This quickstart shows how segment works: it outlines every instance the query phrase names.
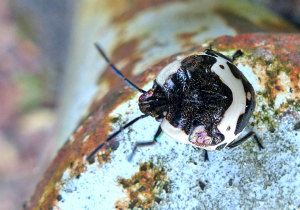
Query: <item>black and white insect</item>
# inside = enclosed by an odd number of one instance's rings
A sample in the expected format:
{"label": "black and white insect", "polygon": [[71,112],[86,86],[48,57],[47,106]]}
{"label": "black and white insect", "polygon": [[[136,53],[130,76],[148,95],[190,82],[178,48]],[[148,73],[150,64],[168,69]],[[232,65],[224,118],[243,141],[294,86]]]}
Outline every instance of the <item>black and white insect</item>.
{"label": "black and white insect", "polygon": [[138,100],[139,109],[144,114],[136,118],[126,124],[108,138],[89,155],[88,160],[94,156],[96,152],[123,130],[141,119],[149,116],[153,117],[161,123],[152,141],[136,143],[130,159],[137,147],[152,145],[156,143],[159,136],[163,132],[177,141],[199,148],[205,149],[205,160],[208,160],[207,150],[220,150],[224,148],[231,149],[241,144],[253,136],[261,150],[263,147],[255,133],[252,131],[240,139],[236,140],[248,123],[256,105],[255,94],[253,87],[242,73],[233,63],[236,57],[243,55],[239,49],[234,55],[229,58],[211,49],[207,49],[202,53],[191,55],[181,59],[173,61],[162,69],[159,73],[150,90],[146,91],[138,87],[126,78],[122,74],[110,61],[100,46],[96,44],[98,51],[102,55],[113,71],[133,88],[142,93]]}

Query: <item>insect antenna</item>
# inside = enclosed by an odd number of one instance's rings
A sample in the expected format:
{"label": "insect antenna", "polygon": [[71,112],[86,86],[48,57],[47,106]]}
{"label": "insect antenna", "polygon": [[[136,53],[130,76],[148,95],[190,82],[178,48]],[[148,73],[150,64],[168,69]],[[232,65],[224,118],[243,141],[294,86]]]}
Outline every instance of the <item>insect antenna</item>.
{"label": "insect antenna", "polygon": [[105,141],[105,142],[100,145],[87,157],[87,161],[91,161],[90,160],[104,145],[115,137],[122,131],[126,128],[133,124],[139,120],[143,118],[150,116],[148,115],[142,115],[132,120],[123,126],[117,131],[108,137]]}
{"label": "insect antenna", "polygon": [[242,54],[243,56],[243,52],[241,50],[237,50],[230,58],[233,62],[236,58],[241,56]]}
{"label": "insect antenna", "polygon": [[124,76],[111,62],[98,43],[95,43],[95,45],[98,51],[110,66],[113,71],[122,79],[125,80],[126,83],[133,88],[138,91],[142,93],[145,93],[146,91],[142,89],[141,89],[138,87],[133,83],[125,77]]}

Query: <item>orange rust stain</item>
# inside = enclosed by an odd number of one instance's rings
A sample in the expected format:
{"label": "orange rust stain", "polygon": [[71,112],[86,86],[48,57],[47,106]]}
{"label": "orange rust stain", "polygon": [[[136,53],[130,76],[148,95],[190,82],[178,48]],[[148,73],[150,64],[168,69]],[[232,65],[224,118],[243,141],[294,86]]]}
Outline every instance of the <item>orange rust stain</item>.
{"label": "orange rust stain", "polygon": [[83,163],[82,160],[77,159],[76,161],[75,159],[75,161],[71,163],[70,168],[71,169],[70,173],[70,177],[78,177],[82,172],[86,171],[86,164]]}
{"label": "orange rust stain", "polygon": [[210,28],[207,26],[203,26],[203,27],[198,29],[198,30],[191,32],[184,32],[176,34],[175,36],[179,42],[180,42],[182,47],[185,48],[191,47],[190,48],[195,46],[195,44],[192,39],[197,35],[198,35],[208,30]]}
{"label": "orange rust stain", "polygon": [[196,32],[185,32],[177,34],[176,37],[180,40],[187,40],[192,38],[199,33],[195,31]]}
{"label": "orange rust stain", "polygon": [[[41,179],[34,194],[35,196],[25,204],[25,209],[51,209],[58,196],[58,189],[56,189],[57,184],[59,184],[61,177],[66,168],[71,167],[74,172],[72,175],[77,176],[85,169],[85,163],[82,158],[88,154],[106,139],[111,128],[109,124],[107,123],[110,119],[107,114],[119,104],[127,98],[130,92],[127,90],[127,96],[123,95],[120,97],[116,97],[112,94],[108,94],[103,100],[112,103],[111,106],[98,106],[96,110],[93,111],[93,118],[86,117],[91,120],[83,121],[81,130],[73,135],[75,139],[73,143],[67,142],[60,150],[58,154]],[[109,155],[105,150],[104,156],[98,155],[99,158],[109,162]],[[82,142],[86,135],[90,135],[88,141],[84,143]],[[118,104],[114,102],[118,100]]]}
{"label": "orange rust stain", "polygon": [[149,77],[149,75],[155,75],[155,79],[157,75],[161,70],[163,68],[171,62],[175,60],[177,58],[175,57],[173,58],[167,58],[156,64],[148,68],[147,69],[146,71],[141,74],[134,77],[134,81],[138,83],[139,84],[145,84],[150,81],[148,79]]}
{"label": "orange rust stain", "polygon": [[119,201],[116,201],[115,205],[115,209],[117,210],[121,210],[128,209],[128,202],[121,200],[117,200]]}

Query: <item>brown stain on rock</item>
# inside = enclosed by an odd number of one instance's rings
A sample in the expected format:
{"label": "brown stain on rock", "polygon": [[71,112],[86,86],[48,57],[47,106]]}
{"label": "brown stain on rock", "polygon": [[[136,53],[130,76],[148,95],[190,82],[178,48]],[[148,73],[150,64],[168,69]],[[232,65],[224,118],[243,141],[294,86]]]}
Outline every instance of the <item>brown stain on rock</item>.
{"label": "brown stain on rock", "polygon": [[158,197],[162,191],[166,189],[166,185],[168,185],[168,181],[166,173],[163,168],[155,167],[152,162],[148,163],[142,163],[140,166],[140,170],[129,179],[119,178],[118,182],[126,191],[129,199],[122,199],[118,200],[115,204],[115,209],[121,209],[119,205],[122,205],[122,208],[126,208],[132,209],[135,207],[144,209],[148,209],[152,207],[153,203],[156,201],[160,203],[162,201]]}
{"label": "brown stain on rock", "polygon": [[70,177],[74,177],[78,178],[82,172],[86,171],[86,164],[81,161],[78,159],[76,160],[70,164]]}
{"label": "brown stain on rock", "polygon": [[200,44],[198,43],[194,43],[194,41],[192,39],[196,36],[208,30],[210,28],[207,26],[208,25],[204,26],[195,31],[186,32],[182,32],[175,35],[176,39],[181,43],[182,48],[195,47],[193,46]]}
{"label": "brown stain on rock", "polygon": [[277,91],[281,91],[281,87],[278,85],[276,85],[275,88]]}
{"label": "brown stain on rock", "polygon": [[[83,121],[81,129],[73,134],[74,141],[72,142],[68,141],[60,150],[58,154],[54,160],[48,168],[37,187],[35,194],[41,196],[40,199],[35,198],[27,202],[25,209],[32,209],[31,206],[34,206],[38,209],[51,209],[53,206],[53,202],[58,195],[59,188],[57,188],[60,182],[61,177],[66,168],[71,167],[71,177],[76,177],[85,170],[86,163],[83,158],[88,154],[108,137],[108,133],[112,128],[106,123],[110,118],[105,114],[109,110],[113,109],[116,104],[112,104],[111,108],[108,106],[104,109],[97,107],[98,109],[93,112],[93,117],[94,121],[91,125],[89,122],[90,116],[87,117],[86,121]],[[110,161],[110,152],[104,149],[101,151],[104,151],[102,155],[97,155],[100,160]],[[87,136],[86,135],[90,136],[86,143],[83,143],[83,139]],[[102,100],[108,100],[112,96],[109,95]],[[117,99],[120,100],[124,100],[124,96]]]}

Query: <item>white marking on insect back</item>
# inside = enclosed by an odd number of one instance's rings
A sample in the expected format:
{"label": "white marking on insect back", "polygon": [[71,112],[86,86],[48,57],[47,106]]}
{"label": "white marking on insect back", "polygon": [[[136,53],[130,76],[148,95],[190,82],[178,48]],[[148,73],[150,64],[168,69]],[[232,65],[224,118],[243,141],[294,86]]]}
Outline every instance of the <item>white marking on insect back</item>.
{"label": "white marking on insect back", "polygon": [[[212,71],[217,74],[223,83],[229,87],[232,92],[233,99],[232,103],[229,107],[225,112],[223,118],[217,127],[221,133],[225,136],[225,140],[221,144],[225,143],[229,143],[238,137],[240,133],[236,135],[234,133],[236,129],[238,119],[240,115],[245,113],[246,103],[246,94],[244,90],[244,87],[241,80],[236,78],[232,73],[230,69],[227,64],[228,60],[221,57],[217,57],[217,61],[211,68]],[[219,65],[223,65],[226,69],[221,69]],[[228,127],[233,128],[228,131]]]}
{"label": "white marking on insect back", "polygon": [[[189,140],[189,136],[182,130],[173,126],[169,122],[166,118],[164,118],[161,124],[161,127],[164,133],[165,133],[172,138],[182,143],[186,144],[190,144],[192,145],[190,141]],[[162,87],[165,82],[169,77],[171,75],[176,73],[180,67],[181,65],[181,61],[187,57],[177,57],[177,59],[166,66],[160,71],[156,79],[157,83]]]}
{"label": "white marking on insect back", "polygon": [[[193,146],[197,146],[193,144],[189,140],[189,136],[182,130],[178,128],[177,128],[170,124],[166,118],[164,118],[161,124],[161,129],[162,127],[163,132],[175,140],[177,140],[177,141],[185,144],[189,144]],[[209,146],[204,148],[204,149],[209,150],[215,150],[215,148],[219,145],[214,145],[216,146]],[[194,129],[197,130],[198,130],[202,128],[204,126],[199,126]],[[207,141],[209,140],[208,138]]]}
{"label": "white marking on insect back", "polygon": [[250,102],[251,98],[251,93],[249,92],[247,92],[247,98]]}
{"label": "white marking on insect back", "polygon": [[176,73],[180,67],[181,66],[181,62],[178,60],[176,60],[172,62],[163,68],[159,73],[156,79],[157,83],[162,87],[163,87],[163,85],[168,77],[172,74]]}
{"label": "white marking on insect back", "polygon": [[[190,56],[195,55],[195,53],[185,56],[181,56],[181,55],[176,57],[177,60],[174,61],[169,64],[162,69],[157,76],[156,80],[158,84],[162,87],[163,87],[163,85],[170,75],[176,73],[179,69],[181,65],[181,61]],[[204,53],[200,52],[196,54],[197,55],[204,55]]]}
{"label": "white marking on insect back", "polygon": [[189,140],[189,136],[182,130],[178,128],[177,128],[170,124],[166,118],[164,118],[161,124],[161,127],[164,133],[165,133],[169,136],[178,141],[182,143],[189,144],[191,144]]}

